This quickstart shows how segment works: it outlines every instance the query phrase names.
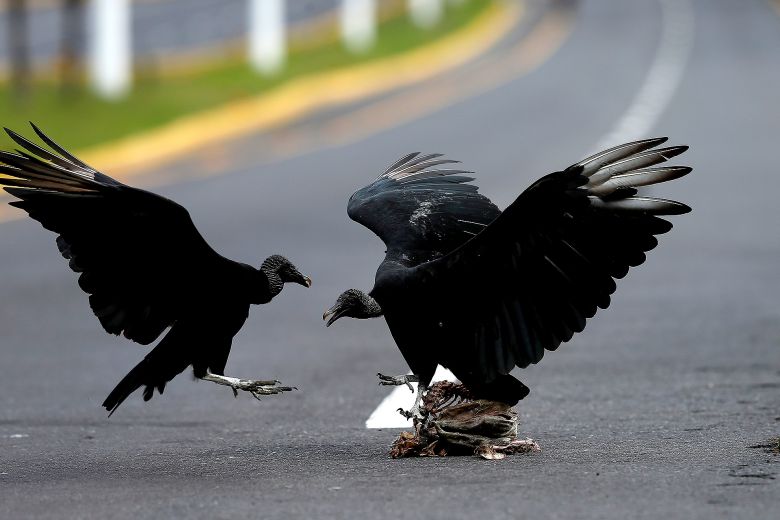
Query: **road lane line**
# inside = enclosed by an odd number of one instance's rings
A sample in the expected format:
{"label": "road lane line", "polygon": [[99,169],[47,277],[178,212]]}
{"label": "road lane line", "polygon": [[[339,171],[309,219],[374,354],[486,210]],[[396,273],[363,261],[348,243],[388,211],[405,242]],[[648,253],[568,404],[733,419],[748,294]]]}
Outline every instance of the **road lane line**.
{"label": "road lane line", "polygon": [[[513,2],[495,1],[466,26],[428,44],[404,53],[353,66],[315,74],[295,79],[265,94],[181,118],[156,129],[119,140],[110,144],[75,153],[85,162],[123,182],[145,174],[153,167],[159,167],[220,141],[234,139],[250,133],[275,129],[326,109],[350,103],[417,83],[462,66],[487,52],[515,27],[524,14],[524,0]],[[7,197],[0,197],[0,223],[21,218],[23,213],[2,203]]]}
{"label": "road lane line", "polygon": [[[284,126],[268,133],[269,142],[264,145],[262,153],[243,158],[241,163],[231,162],[232,169],[245,169],[253,165],[275,163],[305,154],[352,144],[489,91],[532,72],[552,57],[563,45],[571,33],[574,25],[574,9],[563,7],[549,11],[516,43],[507,50],[485,56],[475,68],[460,68],[370,102],[364,107],[348,109],[344,115],[337,114],[291,127]],[[190,159],[198,164],[196,175],[191,170],[170,172],[164,178],[145,176],[142,182],[147,187],[221,175],[225,172],[225,157],[232,155],[226,146],[208,146]]]}
{"label": "road lane line", "polygon": [[226,106],[177,120],[159,129],[121,140],[114,144],[81,153],[87,162],[100,169],[123,172],[126,177],[138,170],[160,165],[219,140],[234,138],[252,132],[275,128],[327,108],[344,104],[415,83],[460,66],[482,54],[500,40],[519,20],[520,10],[517,4],[494,3],[464,28],[420,48],[401,54],[354,66],[295,79],[277,89],[257,97],[232,103]]}
{"label": "road lane line", "polygon": [[376,134],[402,125],[454,105],[464,100],[484,93],[530,73],[540,66],[559,50],[570,34],[573,24],[572,11],[564,9],[556,9],[547,13],[523,39],[511,48],[506,55],[491,61],[477,71],[462,75],[455,80],[448,76],[435,79],[433,84],[414,90],[397,94],[328,121],[323,134],[327,141],[323,147],[336,147],[348,145]]}
{"label": "road lane line", "polygon": [[647,137],[670,103],[683,78],[686,66],[690,57],[694,39],[694,11],[690,0],[659,0],[662,13],[662,31],[659,44],[653,62],[643,83],[629,107],[610,132],[603,137],[593,149],[594,153],[618,144]]}

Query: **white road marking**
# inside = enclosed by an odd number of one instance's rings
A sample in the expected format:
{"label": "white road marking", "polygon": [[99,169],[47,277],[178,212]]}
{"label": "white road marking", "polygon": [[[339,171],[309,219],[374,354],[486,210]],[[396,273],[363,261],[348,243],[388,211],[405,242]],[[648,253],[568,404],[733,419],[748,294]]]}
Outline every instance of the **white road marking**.
{"label": "white road marking", "polygon": [[618,121],[614,128],[596,144],[594,152],[622,143],[645,138],[668,106],[681,82],[690,56],[694,38],[694,12],[690,0],[660,0],[662,15],[662,31],[659,44],[654,59],[643,84],[628,109]]}
{"label": "white road marking", "polygon": [[[366,428],[376,429],[385,428],[413,428],[412,421],[405,418],[398,413],[398,407],[407,410],[413,406],[417,388],[417,383],[411,383],[414,388],[414,392],[410,392],[406,385],[395,387],[391,393],[385,398],[366,421]],[[440,366],[438,366],[433,378],[431,382],[441,381],[445,380],[454,382],[458,380],[450,371]]]}
{"label": "white road marking", "polygon": [[[662,31],[659,44],[653,62],[641,87],[630,106],[610,132],[601,139],[593,151],[589,155],[621,143],[644,138],[653,127],[668,106],[681,82],[690,56],[694,38],[694,12],[690,0],[659,0],[662,12]],[[412,428],[412,422],[401,416],[397,410],[401,408],[407,410],[413,406],[415,394],[409,391],[406,386],[398,386],[380,404],[366,421],[366,428]],[[446,380],[453,381],[457,380],[451,372],[439,366],[432,381]],[[416,392],[417,384],[413,383]]]}

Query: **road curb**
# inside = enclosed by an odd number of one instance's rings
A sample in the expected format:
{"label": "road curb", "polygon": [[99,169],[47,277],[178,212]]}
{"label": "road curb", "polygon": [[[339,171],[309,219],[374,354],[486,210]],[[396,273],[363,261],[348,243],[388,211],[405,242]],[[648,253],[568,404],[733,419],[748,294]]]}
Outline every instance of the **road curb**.
{"label": "road curb", "polygon": [[235,138],[252,132],[266,130],[286,124],[321,110],[351,102],[421,81],[464,64],[485,52],[511,30],[523,12],[522,3],[498,1],[465,27],[432,43],[403,54],[343,69],[298,78],[258,97],[236,102],[179,119],[157,128],[103,145],[78,152],[79,156],[96,168],[108,172],[113,176],[126,179],[149,168],[159,166],[214,142]]}

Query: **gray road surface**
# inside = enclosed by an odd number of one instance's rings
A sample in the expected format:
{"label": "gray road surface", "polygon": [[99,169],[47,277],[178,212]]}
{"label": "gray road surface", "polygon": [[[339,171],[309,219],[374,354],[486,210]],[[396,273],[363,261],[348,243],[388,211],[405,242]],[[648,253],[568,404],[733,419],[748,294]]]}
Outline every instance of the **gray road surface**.
{"label": "gray road surface", "polygon": [[[523,432],[539,441],[544,451],[495,463],[473,458],[390,460],[386,452],[397,431],[365,430],[362,423],[388,391],[376,385],[374,373],[406,370],[383,321],[341,321],[326,331],[320,313],[347,287],[369,288],[383,251],[380,241],[345,216],[346,197],[399,155],[412,150],[441,151],[462,159],[478,172],[482,191],[504,206],[535,177],[577,161],[617,124],[640,90],[664,29],[659,2],[640,0],[607,3],[594,0],[579,4],[571,36],[560,50],[536,70],[409,122],[334,146],[333,118],[350,116],[342,110],[268,135],[259,135],[209,149],[166,170],[222,175],[172,184],[159,190],[187,206],[208,240],[223,254],[257,264],[269,253],[284,252],[315,279],[311,290],[290,286],[272,304],[255,310],[234,345],[227,373],[244,377],[276,377],[302,391],[257,402],[246,396],[234,399],[229,390],[182,375],[147,405],[133,395],[109,421],[99,406],[106,393],[147,350],[102,333],[48,234],[28,220],[0,225],[2,372],[0,379],[0,518],[237,518],[777,518],[780,457],[752,447],[780,434],[780,302],[777,145],[780,132],[780,19],[764,0],[702,0],[694,3],[695,40],[681,83],[652,131],[692,146],[682,161],[695,167],[695,173],[658,191],[693,205],[694,213],[675,219],[675,227],[645,264],[622,281],[611,308],[594,319],[583,334],[519,375],[533,391],[519,407]],[[487,72],[512,46],[509,41],[489,57],[450,77],[454,89]],[[512,38],[519,41],[544,16],[535,4]],[[296,146],[312,149],[285,160],[280,157]]]}

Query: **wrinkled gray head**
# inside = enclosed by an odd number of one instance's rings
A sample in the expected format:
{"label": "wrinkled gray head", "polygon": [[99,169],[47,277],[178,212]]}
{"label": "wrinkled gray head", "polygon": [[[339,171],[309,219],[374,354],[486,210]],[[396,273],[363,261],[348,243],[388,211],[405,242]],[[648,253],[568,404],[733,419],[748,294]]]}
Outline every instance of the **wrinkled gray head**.
{"label": "wrinkled gray head", "polygon": [[280,292],[284,283],[296,283],[307,287],[311,287],[311,279],[303,274],[287,259],[280,255],[271,255],[263,263],[260,269],[269,278],[269,283],[273,291]]}
{"label": "wrinkled gray head", "polygon": [[378,304],[372,297],[357,289],[348,289],[341,294],[334,305],[323,314],[323,320],[327,320],[326,326],[330,326],[335,321],[344,316],[353,318],[364,319],[381,316],[382,312],[381,308]]}

